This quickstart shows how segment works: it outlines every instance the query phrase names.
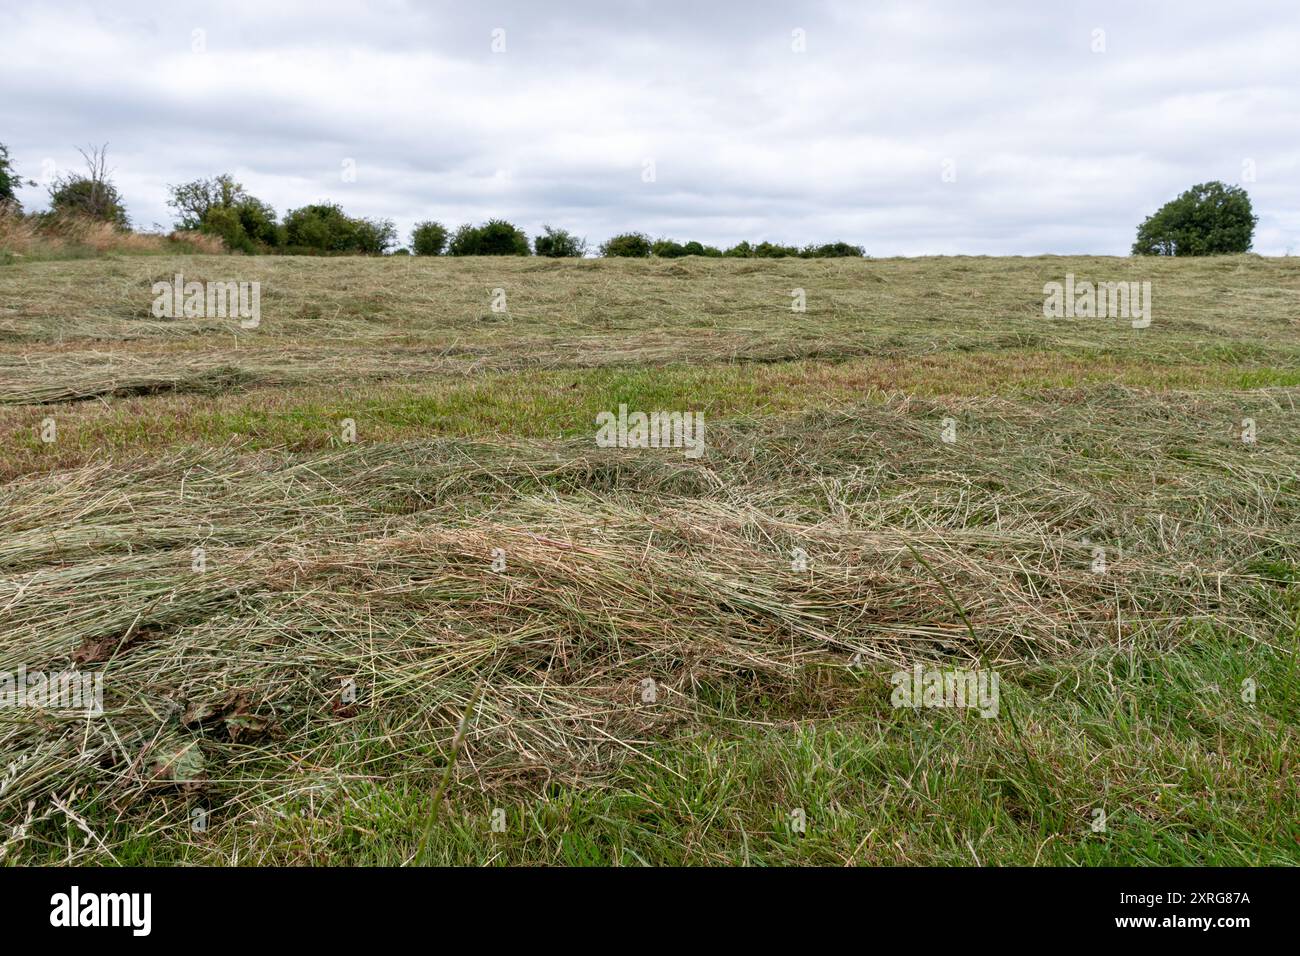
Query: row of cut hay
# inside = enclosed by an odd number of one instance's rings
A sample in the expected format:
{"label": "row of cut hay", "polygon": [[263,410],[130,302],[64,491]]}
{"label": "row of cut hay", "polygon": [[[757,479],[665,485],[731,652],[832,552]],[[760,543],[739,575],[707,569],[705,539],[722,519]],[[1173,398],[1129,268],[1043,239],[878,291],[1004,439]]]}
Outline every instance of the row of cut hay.
{"label": "row of cut hay", "polygon": [[[103,357],[92,366],[82,360],[69,361],[63,357],[34,362],[0,361],[0,405],[59,404],[97,398],[173,393],[217,393],[254,384],[271,385],[284,383],[273,371],[250,368],[248,363],[234,364],[171,357],[152,363],[142,363],[128,355]],[[67,374],[59,375],[55,369],[76,366]]]}
{"label": "row of cut hay", "polygon": [[[100,668],[105,676],[107,715],[88,719],[17,709],[0,710],[0,748],[13,759],[0,794],[0,822],[12,824],[95,795],[113,814],[160,826],[183,825],[186,800],[204,798],[245,823],[262,818],[303,786],[338,787],[359,776],[432,778],[445,762],[461,714],[476,700],[459,773],[479,786],[595,777],[693,714],[701,691],[722,686],[778,698],[818,674],[841,703],[867,675],[920,660],[1002,668],[1112,646],[1170,646],[1209,628],[1269,643],[1287,632],[1284,569],[1300,564],[1300,436],[1291,392],[1156,397],[1116,390],[1057,394],[1039,403],[971,402],[960,408],[906,400],[784,422],[711,426],[709,455],[696,463],[669,452],[594,449],[589,443],[420,442],[352,447],[304,456],[183,451],[153,460],[101,464],[9,483],[0,510],[0,669]],[[1248,449],[1215,429],[1243,413],[1259,418],[1264,443]],[[956,413],[965,426],[957,445],[937,441],[938,415]],[[1107,574],[1092,573],[1090,538],[1111,548]],[[659,687],[659,703],[646,708],[638,695],[646,678]],[[339,690],[347,679],[358,683],[359,703],[347,706]],[[205,571],[192,571],[193,547],[205,548]],[[795,546],[810,557],[805,572],[791,566]]]}

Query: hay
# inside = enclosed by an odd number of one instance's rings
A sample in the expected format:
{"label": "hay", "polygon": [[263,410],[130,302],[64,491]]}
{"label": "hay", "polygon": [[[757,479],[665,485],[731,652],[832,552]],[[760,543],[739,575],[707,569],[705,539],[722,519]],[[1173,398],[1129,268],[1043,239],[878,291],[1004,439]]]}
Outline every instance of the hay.
{"label": "hay", "polygon": [[[150,829],[196,793],[250,824],[304,785],[362,774],[431,776],[447,763],[460,719],[478,689],[456,774],[484,787],[597,778],[692,714],[703,689],[730,684],[781,696],[824,674],[827,694],[849,694],[874,671],[924,659],[1009,668],[1107,646],[1176,646],[1204,624],[1264,642],[1286,624],[1257,599],[1270,577],[1258,560],[1300,561],[1300,444],[1292,391],[1164,398],[1119,389],[1054,395],[1037,404],[978,399],[958,408],[907,399],[779,423],[712,425],[709,455],[696,463],[670,451],[597,450],[590,443],[424,442],[347,447],[308,455],[199,450],[20,479],[7,486],[0,535],[0,668],[69,669],[79,653],[105,674],[107,716],[90,720],[22,710],[0,710],[0,745],[16,762],[0,800],[0,823],[19,825],[28,809],[70,792],[94,793],[118,815]],[[1226,426],[1244,413],[1271,423],[1267,448],[1242,448]],[[936,440],[939,415],[957,413],[968,430],[956,446]],[[656,680],[662,706],[642,707],[637,687]],[[1091,571],[1092,542],[1110,550],[1107,574]],[[355,707],[339,698],[346,679],[360,688]],[[191,571],[192,548],[206,549],[206,570]],[[794,547],[809,554],[808,570],[792,570]],[[505,570],[492,570],[494,548],[504,552]]]}

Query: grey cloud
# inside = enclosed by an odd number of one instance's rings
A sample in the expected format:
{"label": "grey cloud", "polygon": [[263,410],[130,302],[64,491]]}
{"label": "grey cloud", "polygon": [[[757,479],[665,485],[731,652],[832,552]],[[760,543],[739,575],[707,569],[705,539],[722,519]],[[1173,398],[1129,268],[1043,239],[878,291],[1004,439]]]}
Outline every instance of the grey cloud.
{"label": "grey cloud", "polygon": [[[797,242],[846,238],[876,254],[1126,252],[1138,221],[1188,185],[1210,179],[1241,182],[1250,159],[1257,179],[1247,183],[1261,220],[1255,248],[1270,255],[1296,246],[1300,189],[1300,9],[1274,3],[1002,3],[700,3],[271,3],[241,1],[233,4],[122,3],[109,10],[78,2],[31,5],[9,12],[0,45],[1,133],[21,171],[36,176],[44,160],[75,166],[77,144],[107,142],[136,223],[170,222],[165,185],[229,170],[279,210],[330,197],[355,214],[393,218],[404,235],[422,217],[454,223],[507,215],[534,232],[546,221],[598,240],[624,228],[724,244],[743,238]],[[491,30],[505,29],[506,53],[491,52]],[[357,162],[357,182],[341,181],[346,157]],[[794,29],[805,30],[807,52],[790,49]],[[1094,29],[1105,30],[1105,53],[1090,50]],[[21,194],[30,209],[43,206],[41,189]],[[657,164],[654,184],[640,178],[646,158]],[[945,159],[955,163],[956,182],[940,178]],[[207,52],[193,53],[194,30],[202,30]]]}

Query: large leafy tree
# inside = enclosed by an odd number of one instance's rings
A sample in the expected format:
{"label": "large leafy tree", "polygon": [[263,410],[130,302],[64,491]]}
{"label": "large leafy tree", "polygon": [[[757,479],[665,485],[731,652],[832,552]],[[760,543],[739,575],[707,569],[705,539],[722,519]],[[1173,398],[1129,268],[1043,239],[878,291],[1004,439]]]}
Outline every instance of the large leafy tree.
{"label": "large leafy tree", "polygon": [[228,174],[223,174],[209,180],[200,179],[185,184],[169,186],[171,197],[166,204],[176,210],[178,215],[177,228],[185,230],[197,230],[201,228],[209,214],[215,209],[233,209],[249,197],[244,188]]}
{"label": "large leafy tree", "polygon": [[170,186],[171,197],[167,202],[178,214],[177,228],[202,231],[220,236],[229,248],[253,253],[260,246],[275,246],[280,244],[281,235],[273,208],[250,194],[227,173],[208,180],[202,179],[179,185]]}
{"label": "large leafy tree", "polygon": [[1214,181],[1193,186],[1149,217],[1140,225],[1132,251],[1134,255],[1197,256],[1248,252],[1252,245],[1254,228],[1259,219],[1254,216],[1249,196],[1244,189]]}
{"label": "large leafy tree", "polygon": [[435,221],[425,221],[417,224],[414,229],[411,238],[411,251],[416,255],[440,255],[444,252],[449,236],[447,229],[440,223]]}

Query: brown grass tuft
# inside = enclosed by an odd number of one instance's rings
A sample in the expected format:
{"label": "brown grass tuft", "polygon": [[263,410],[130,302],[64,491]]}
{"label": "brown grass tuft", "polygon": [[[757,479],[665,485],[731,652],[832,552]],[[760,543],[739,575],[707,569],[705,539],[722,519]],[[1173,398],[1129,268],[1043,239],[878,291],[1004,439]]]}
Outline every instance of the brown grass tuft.
{"label": "brown grass tuft", "polygon": [[217,237],[186,231],[178,231],[167,234],[125,231],[111,224],[76,216],[24,215],[12,205],[0,204],[0,257],[7,259],[52,259],[79,258],[109,254],[159,254],[183,252],[202,254],[220,254],[226,251],[223,242]]}

